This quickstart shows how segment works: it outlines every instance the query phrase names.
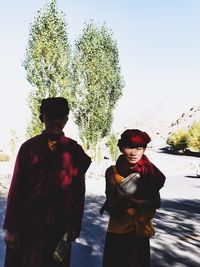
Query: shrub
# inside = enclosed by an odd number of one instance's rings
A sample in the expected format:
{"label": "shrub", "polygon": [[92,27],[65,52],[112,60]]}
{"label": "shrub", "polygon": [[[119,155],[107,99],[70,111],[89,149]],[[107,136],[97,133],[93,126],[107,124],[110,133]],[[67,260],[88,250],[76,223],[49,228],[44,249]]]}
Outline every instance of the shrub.
{"label": "shrub", "polygon": [[185,150],[187,147],[188,131],[187,129],[180,129],[170,135],[167,140],[167,144],[170,145],[173,149],[178,151],[179,150]]}
{"label": "shrub", "polygon": [[6,162],[10,160],[8,159],[10,159],[8,154],[2,153],[0,153],[0,162]]}
{"label": "shrub", "polygon": [[112,134],[109,135],[107,141],[107,145],[109,149],[109,154],[110,152],[111,159],[115,161],[119,155],[120,154],[119,149],[117,145],[118,141],[118,139],[116,135],[112,133]]}
{"label": "shrub", "polygon": [[200,122],[196,122],[192,124],[189,129],[188,133],[188,137],[187,144],[188,142],[188,147],[197,152],[200,152]]}

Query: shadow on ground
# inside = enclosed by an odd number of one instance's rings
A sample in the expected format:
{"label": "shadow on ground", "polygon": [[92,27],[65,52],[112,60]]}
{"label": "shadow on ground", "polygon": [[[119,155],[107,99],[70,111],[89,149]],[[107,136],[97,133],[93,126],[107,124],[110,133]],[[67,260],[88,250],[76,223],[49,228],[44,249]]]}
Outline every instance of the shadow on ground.
{"label": "shadow on ground", "polygon": [[[157,212],[154,222],[157,232],[155,236],[151,241],[152,253],[152,267],[167,267],[171,266],[178,267],[195,267],[199,266],[200,230],[199,222],[200,218],[200,212],[199,208],[200,204],[200,200],[182,200],[163,200],[161,208]],[[72,267],[82,266],[83,267],[100,267],[102,263],[103,246],[105,237],[105,233],[108,219],[108,215],[100,216],[99,213],[99,209],[104,200],[104,196],[88,196],[86,201],[85,216],[84,215],[83,229],[81,237],[84,242],[74,244],[74,249],[72,259]]]}
{"label": "shadow on ground", "polygon": [[85,209],[82,230],[79,244],[77,241],[73,246],[72,261],[72,267],[78,267],[76,266],[87,267],[100,267],[102,264],[103,245],[104,243],[107,224],[108,220],[108,217],[105,213],[102,217],[99,213],[99,211],[106,197],[102,196],[91,195],[86,197]]}
{"label": "shadow on ground", "polygon": [[199,266],[199,260],[200,256],[199,252],[200,244],[200,227],[199,223],[200,217],[200,200],[179,200],[163,200],[161,209],[158,210],[154,221],[157,232],[151,243],[152,245],[152,267],[166,267],[171,266],[178,267],[176,266],[185,267],[195,267]]}
{"label": "shadow on ground", "polygon": [[200,157],[200,152],[198,152],[192,151],[188,149],[184,150],[176,150],[169,146],[164,146],[166,147],[159,148],[159,152],[169,154],[178,155],[183,156],[181,155],[185,156]]}
{"label": "shadow on ground", "polygon": [[199,177],[192,175],[188,175],[184,177],[194,179],[200,179]]}
{"label": "shadow on ground", "polygon": [[[157,212],[154,222],[156,230],[156,234],[154,238],[151,239],[152,267],[198,267],[200,255],[199,253],[200,245],[200,227],[199,223],[200,219],[200,200],[189,200],[191,201],[177,199],[179,200],[163,200],[161,208]],[[104,196],[91,195],[86,197],[85,211],[81,236],[77,242],[73,244],[72,259],[71,267],[101,267],[102,261],[103,248],[108,218],[106,214],[102,216],[99,214],[99,210],[105,198]],[[3,267],[4,250],[3,233],[1,230],[0,235],[0,267]],[[0,214],[0,219],[1,227],[5,209],[6,198],[0,198],[1,205]]]}

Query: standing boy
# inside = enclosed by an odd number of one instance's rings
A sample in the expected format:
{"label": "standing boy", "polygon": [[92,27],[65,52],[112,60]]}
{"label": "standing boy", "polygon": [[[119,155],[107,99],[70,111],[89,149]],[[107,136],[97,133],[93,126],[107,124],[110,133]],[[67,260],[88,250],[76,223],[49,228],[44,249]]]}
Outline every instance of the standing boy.
{"label": "standing boy", "polygon": [[121,138],[118,142],[119,149],[122,153],[117,160],[115,165],[109,167],[106,171],[106,201],[101,210],[101,214],[105,209],[110,213],[110,218],[107,230],[103,259],[103,267],[150,267],[150,246],[149,239],[154,233],[154,228],[151,221],[155,214],[156,209],[160,207],[160,197],[159,190],[163,187],[165,180],[165,175],[144,155],[147,145],[151,139],[147,133],[136,129],[129,129],[122,133]]}
{"label": "standing boy", "polygon": [[67,99],[60,97],[42,99],[40,110],[40,121],[44,123],[45,129],[42,133],[34,137],[23,143],[18,153],[8,197],[7,206],[3,228],[6,230],[5,236],[5,240],[7,247],[4,267],[52,267],[61,266],[66,267],[70,266],[70,249],[66,258],[61,264],[56,262],[53,257],[54,251],[65,231],[70,228],[72,241],[76,239],[80,233],[84,206],[85,184],[84,176],[91,162],[90,157],[85,153],[80,145],[75,141],[65,136],[62,131],[68,119],[69,109]]}

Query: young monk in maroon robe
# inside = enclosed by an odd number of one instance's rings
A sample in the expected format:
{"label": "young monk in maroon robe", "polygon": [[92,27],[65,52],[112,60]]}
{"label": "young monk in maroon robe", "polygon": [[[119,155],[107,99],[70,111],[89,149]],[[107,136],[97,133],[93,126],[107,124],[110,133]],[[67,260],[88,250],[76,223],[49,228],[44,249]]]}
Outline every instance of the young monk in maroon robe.
{"label": "young monk in maroon robe", "polygon": [[110,216],[105,243],[103,259],[103,267],[150,267],[150,246],[149,239],[154,233],[154,229],[151,221],[155,214],[156,209],[160,207],[160,197],[159,190],[163,187],[165,180],[165,176],[144,154],[147,145],[151,140],[148,134],[137,129],[129,129],[124,132],[118,142],[119,149],[122,153],[117,160],[115,165],[109,167],[106,171],[106,201],[101,210],[101,214],[105,210],[109,211]]}
{"label": "young monk in maroon robe", "polygon": [[61,97],[42,99],[40,110],[40,120],[45,124],[45,129],[41,134],[34,137],[23,143],[18,153],[8,197],[7,206],[3,228],[6,230],[5,237],[5,241],[7,246],[5,260],[5,267],[52,267],[61,266],[66,267],[70,266],[70,259],[71,249],[68,254],[63,262],[56,262],[53,256],[54,251],[65,231],[70,227],[72,241],[76,239],[80,233],[84,206],[85,184],[84,175],[88,168],[91,162],[90,158],[76,141],[66,137],[62,131],[68,119],[69,108],[67,100]]}

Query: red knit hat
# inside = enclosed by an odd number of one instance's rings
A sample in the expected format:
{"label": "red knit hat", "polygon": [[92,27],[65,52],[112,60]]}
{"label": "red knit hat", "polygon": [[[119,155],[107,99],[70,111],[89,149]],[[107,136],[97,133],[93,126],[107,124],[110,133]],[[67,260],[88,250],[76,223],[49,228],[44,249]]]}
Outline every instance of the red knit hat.
{"label": "red knit hat", "polygon": [[118,145],[120,149],[120,150],[124,147],[146,147],[147,145],[151,140],[151,139],[148,134],[137,129],[126,129],[121,135],[121,139],[118,140]]}

